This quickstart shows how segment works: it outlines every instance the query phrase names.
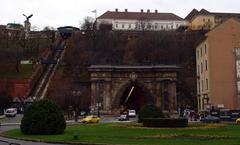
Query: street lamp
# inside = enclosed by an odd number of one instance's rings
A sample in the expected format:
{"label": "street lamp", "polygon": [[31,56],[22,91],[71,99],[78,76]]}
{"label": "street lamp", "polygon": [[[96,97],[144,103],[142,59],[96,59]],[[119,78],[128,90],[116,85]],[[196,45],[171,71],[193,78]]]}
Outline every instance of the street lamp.
{"label": "street lamp", "polygon": [[[204,108],[205,110],[210,109],[209,102],[209,98],[206,94],[206,96],[204,96],[203,100],[204,98]],[[206,99],[206,104],[205,102]]]}

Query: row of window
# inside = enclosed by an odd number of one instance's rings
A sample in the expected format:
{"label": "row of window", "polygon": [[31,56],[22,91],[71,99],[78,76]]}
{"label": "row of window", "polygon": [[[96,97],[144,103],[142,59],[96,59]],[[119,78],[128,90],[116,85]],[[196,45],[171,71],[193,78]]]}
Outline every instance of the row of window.
{"label": "row of window", "polygon": [[[206,22],[205,18],[203,18],[203,22]],[[207,22],[210,22],[210,19],[207,19]]]}
{"label": "row of window", "polygon": [[205,88],[206,92],[209,88],[209,84],[208,79],[205,79],[205,86],[204,84],[204,80],[199,81],[198,84],[198,91],[200,94],[200,91],[204,91]]}
{"label": "row of window", "polygon": [[[208,63],[206,59],[204,65],[201,61],[200,66],[198,63],[197,68],[197,72],[199,75],[199,72],[203,73],[204,66],[205,64],[205,71],[209,70],[208,69]],[[201,68],[200,69],[200,67],[201,67]]]}
{"label": "row of window", "polygon": [[[168,25],[158,24],[156,23],[155,25],[147,24],[120,24],[116,23],[115,26],[115,28],[120,29],[135,29],[137,27],[144,27],[148,29],[161,29],[159,30],[168,29],[174,29],[174,26],[172,25]],[[176,24],[176,28],[178,28],[180,25],[181,24]]]}
{"label": "row of window", "polygon": [[[197,55],[197,59],[198,59],[203,56],[203,53],[205,54],[207,54],[207,45],[206,44],[204,45],[204,50],[203,49],[202,47],[201,48],[197,50],[197,54],[196,55]],[[204,52],[203,52],[204,51]]]}

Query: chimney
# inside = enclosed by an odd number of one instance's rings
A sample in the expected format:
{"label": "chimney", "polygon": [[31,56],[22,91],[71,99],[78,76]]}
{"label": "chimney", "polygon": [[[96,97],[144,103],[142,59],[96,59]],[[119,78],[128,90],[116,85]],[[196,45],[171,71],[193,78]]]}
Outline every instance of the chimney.
{"label": "chimney", "polygon": [[125,9],[125,12],[128,12],[128,9]]}
{"label": "chimney", "polygon": [[143,13],[143,9],[141,9],[141,13]]}
{"label": "chimney", "polygon": [[150,13],[150,11],[151,10],[147,9],[147,13]]}
{"label": "chimney", "polygon": [[116,7],[115,12],[118,12],[118,9]]}
{"label": "chimney", "polygon": [[155,13],[158,13],[158,10],[155,10]]}

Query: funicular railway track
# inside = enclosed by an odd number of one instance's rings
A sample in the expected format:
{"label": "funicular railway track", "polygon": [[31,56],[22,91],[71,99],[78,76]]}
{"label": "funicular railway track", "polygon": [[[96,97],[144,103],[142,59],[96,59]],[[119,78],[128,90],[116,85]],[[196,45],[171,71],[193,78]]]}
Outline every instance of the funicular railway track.
{"label": "funicular railway track", "polygon": [[51,79],[54,75],[56,71],[59,64],[59,62],[62,57],[64,53],[66,44],[66,40],[71,37],[71,34],[76,30],[80,30],[77,28],[67,26],[69,27],[62,27],[58,28],[59,33],[60,31],[61,39],[60,37],[56,40],[56,44],[54,48],[52,56],[46,60],[42,60],[43,70],[41,74],[27,96],[29,98],[33,98],[37,100],[43,99],[44,98],[47,91],[48,86]]}

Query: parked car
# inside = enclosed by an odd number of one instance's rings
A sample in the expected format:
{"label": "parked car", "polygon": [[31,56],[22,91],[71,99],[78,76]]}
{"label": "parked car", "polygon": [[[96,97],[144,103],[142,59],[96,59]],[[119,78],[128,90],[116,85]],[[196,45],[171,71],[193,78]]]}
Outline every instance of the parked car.
{"label": "parked car", "polygon": [[207,116],[199,120],[204,123],[219,123],[220,122],[220,118],[218,117],[216,117],[211,115],[207,115]]}
{"label": "parked car", "polygon": [[136,117],[136,110],[128,110],[128,116],[131,117]]}
{"label": "parked car", "polygon": [[84,117],[86,118],[81,119],[81,122],[84,123],[98,123],[100,121],[100,117],[94,116],[95,115],[91,115],[89,116]]}
{"label": "parked car", "polygon": [[17,109],[15,108],[9,108],[7,109],[6,109],[5,113],[4,113],[6,117],[15,117],[17,114]]}
{"label": "parked car", "polygon": [[239,124],[240,124],[240,118],[238,118],[237,120],[236,118],[236,123]]}
{"label": "parked car", "polygon": [[120,121],[124,121],[129,120],[128,114],[121,114],[118,119]]}

